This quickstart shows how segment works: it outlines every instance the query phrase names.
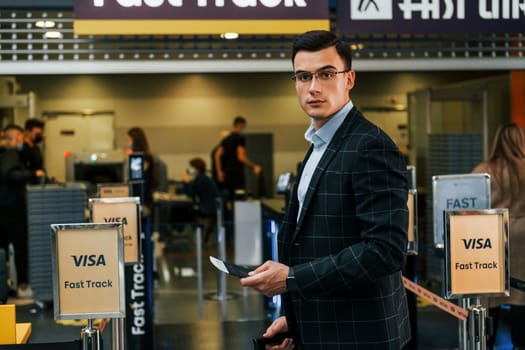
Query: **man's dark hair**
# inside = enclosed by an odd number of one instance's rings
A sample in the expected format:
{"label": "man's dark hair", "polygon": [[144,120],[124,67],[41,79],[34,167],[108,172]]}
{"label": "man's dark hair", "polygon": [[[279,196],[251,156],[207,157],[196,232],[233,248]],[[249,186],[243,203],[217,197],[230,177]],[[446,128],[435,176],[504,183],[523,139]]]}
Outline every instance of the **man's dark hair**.
{"label": "man's dark hair", "polygon": [[233,126],[235,126],[241,124],[245,124],[247,123],[245,118],[241,116],[238,116],[234,118],[233,122]]}
{"label": "man's dark hair", "polygon": [[150,148],[145,133],[143,129],[139,127],[133,127],[128,130],[127,135],[131,138],[133,150],[135,152],[143,152],[146,154],[150,154]]}
{"label": "man's dark hair", "polygon": [[305,32],[298,36],[293,43],[292,58],[292,65],[294,62],[296,54],[300,51],[316,52],[331,47],[335,47],[338,54],[343,60],[345,63],[345,69],[352,69],[352,53],[349,45],[343,41],[336,34],[329,31],[319,30]]}
{"label": "man's dark hair", "polygon": [[35,128],[44,128],[44,124],[45,125],[43,121],[36,119],[32,118],[26,120],[25,123],[24,127],[26,131],[30,131],[34,129]]}
{"label": "man's dark hair", "polygon": [[206,165],[203,159],[199,158],[194,158],[189,161],[189,164],[199,171],[200,174],[204,174],[206,171]]}
{"label": "man's dark hair", "polygon": [[25,131],[19,126],[15,124],[8,124],[8,125],[4,127],[3,131],[6,132],[10,131],[11,130],[17,130],[21,132]]}

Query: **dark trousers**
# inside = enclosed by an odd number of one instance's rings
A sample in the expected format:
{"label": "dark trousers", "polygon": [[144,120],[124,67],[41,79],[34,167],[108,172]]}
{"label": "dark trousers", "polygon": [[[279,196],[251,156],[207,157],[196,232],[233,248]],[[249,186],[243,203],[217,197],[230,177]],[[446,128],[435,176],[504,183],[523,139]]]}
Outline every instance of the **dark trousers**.
{"label": "dark trousers", "polygon": [[7,252],[7,244],[12,242],[15,252],[15,262],[17,273],[18,284],[24,283],[28,283],[28,239],[26,213],[25,208],[0,208],[0,234],[2,237],[0,240]]}
{"label": "dark trousers", "polygon": [[212,214],[208,215],[201,213],[197,215],[197,220],[203,227],[203,244],[206,244],[210,238],[211,237],[215,237],[216,240],[216,226],[217,222],[216,218],[216,214]]}
{"label": "dark trousers", "polygon": [[[525,347],[525,334],[523,326],[525,322],[525,306],[510,305],[510,315],[509,319],[510,323],[510,327],[511,339],[514,347]],[[497,330],[499,326],[501,315],[501,310],[500,306],[495,308],[489,308],[489,314],[493,319],[493,326],[494,334],[488,338],[487,343],[489,349],[493,348],[495,344]]]}
{"label": "dark trousers", "polygon": [[525,348],[525,330],[524,326],[525,322],[525,306],[521,305],[511,305],[510,315],[511,331],[511,336],[513,344],[516,347]]}

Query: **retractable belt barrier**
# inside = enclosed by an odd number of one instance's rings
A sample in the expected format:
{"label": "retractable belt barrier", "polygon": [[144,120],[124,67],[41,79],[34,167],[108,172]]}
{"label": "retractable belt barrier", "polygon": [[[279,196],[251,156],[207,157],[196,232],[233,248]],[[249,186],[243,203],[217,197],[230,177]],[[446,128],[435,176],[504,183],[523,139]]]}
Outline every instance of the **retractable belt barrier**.
{"label": "retractable belt barrier", "polygon": [[525,281],[520,280],[516,278],[510,277],[510,286],[514,288],[518,289],[523,292],[525,292]]}
{"label": "retractable belt barrier", "polygon": [[[430,291],[418,285],[407,278],[403,276],[403,284],[406,289],[423,298],[444,311],[461,320],[466,321],[468,316],[468,310],[464,309],[457,305],[450,302]],[[511,287],[518,289],[525,292],[525,281],[510,277],[510,283]]]}
{"label": "retractable belt barrier", "polygon": [[457,318],[461,320],[466,321],[468,316],[468,310],[462,308],[457,305],[450,302],[430,291],[418,285],[407,278],[403,276],[403,281],[404,287],[408,290],[430,302],[437,307]]}

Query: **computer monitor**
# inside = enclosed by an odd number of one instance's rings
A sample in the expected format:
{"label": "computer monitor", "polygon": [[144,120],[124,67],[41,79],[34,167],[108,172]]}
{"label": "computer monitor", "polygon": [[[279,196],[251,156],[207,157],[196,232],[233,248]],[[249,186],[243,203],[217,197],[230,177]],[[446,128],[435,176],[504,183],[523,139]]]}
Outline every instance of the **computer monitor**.
{"label": "computer monitor", "polygon": [[133,152],[128,156],[129,182],[140,181],[144,181],[144,154],[141,152]]}

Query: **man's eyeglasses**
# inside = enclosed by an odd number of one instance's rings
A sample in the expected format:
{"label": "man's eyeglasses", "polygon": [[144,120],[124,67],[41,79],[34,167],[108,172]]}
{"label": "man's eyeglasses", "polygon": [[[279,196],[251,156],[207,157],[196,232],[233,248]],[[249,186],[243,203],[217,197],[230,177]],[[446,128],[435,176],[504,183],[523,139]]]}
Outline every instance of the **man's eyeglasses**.
{"label": "man's eyeglasses", "polygon": [[337,74],[345,73],[351,71],[349,70],[338,71],[335,69],[320,69],[319,71],[313,72],[301,71],[297,72],[292,76],[292,80],[302,83],[307,83],[311,82],[314,76],[321,81],[329,81],[335,78]]}

